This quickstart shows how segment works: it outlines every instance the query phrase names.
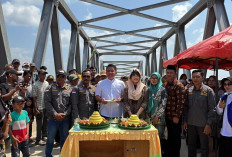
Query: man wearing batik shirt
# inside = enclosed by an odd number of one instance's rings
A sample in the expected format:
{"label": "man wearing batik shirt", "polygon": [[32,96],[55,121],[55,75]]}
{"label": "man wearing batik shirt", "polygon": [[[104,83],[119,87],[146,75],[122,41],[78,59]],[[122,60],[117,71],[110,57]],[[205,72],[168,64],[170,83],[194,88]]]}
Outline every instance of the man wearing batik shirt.
{"label": "man wearing batik shirt", "polygon": [[167,82],[168,82],[165,88],[166,88],[168,96],[165,114],[166,112],[166,123],[168,132],[167,147],[167,156],[170,157],[179,157],[180,155],[181,141],[181,132],[182,116],[184,105],[186,98],[186,92],[184,87],[182,83],[179,82],[176,78],[176,70],[175,66],[169,65],[167,68],[166,74],[167,78]]}

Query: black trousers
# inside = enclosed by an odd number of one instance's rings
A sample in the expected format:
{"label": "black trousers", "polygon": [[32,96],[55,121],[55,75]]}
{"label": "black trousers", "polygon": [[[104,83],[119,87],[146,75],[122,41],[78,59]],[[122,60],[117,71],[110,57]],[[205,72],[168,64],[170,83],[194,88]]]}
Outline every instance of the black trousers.
{"label": "black trousers", "polygon": [[168,132],[167,147],[167,152],[165,152],[165,156],[170,157],[180,157],[181,140],[181,129],[182,125],[181,127],[182,121],[180,117],[178,125],[172,122],[174,121],[167,119],[166,118],[166,123]]}
{"label": "black trousers", "polygon": [[219,148],[218,157],[230,157],[232,156],[231,149],[232,151],[231,145],[232,147],[232,137],[228,137],[222,136],[220,138],[219,144]]}
{"label": "black trousers", "polygon": [[199,136],[200,141],[201,155],[201,157],[209,157],[209,139],[208,135],[207,135],[203,133],[204,129],[204,127],[200,127],[191,125],[188,125],[188,129],[187,131],[188,135],[187,139],[188,137],[188,157],[196,157],[197,155],[197,140]]}

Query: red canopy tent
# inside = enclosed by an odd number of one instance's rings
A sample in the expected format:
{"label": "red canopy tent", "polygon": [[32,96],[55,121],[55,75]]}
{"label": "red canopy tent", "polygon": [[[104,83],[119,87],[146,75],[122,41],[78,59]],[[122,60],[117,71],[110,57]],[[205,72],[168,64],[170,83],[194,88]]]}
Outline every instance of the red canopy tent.
{"label": "red canopy tent", "polygon": [[[202,41],[186,50],[179,54],[175,57],[169,60],[165,61],[164,60],[163,66],[165,67],[168,65],[178,65],[179,68],[190,69],[228,69],[232,69],[232,26],[231,26],[219,33],[207,39]],[[218,67],[216,67],[216,60],[218,60]]]}
{"label": "red canopy tent", "polygon": [[163,67],[165,67],[165,68],[169,65],[176,65],[177,63],[177,56],[176,56],[172,58],[163,62]]}
{"label": "red canopy tent", "polygon": [[[232,69],[232,26],[231,26],[226,29],[211,37],[202,41],[186,50],[179,54],[175,57],[169,60],[165,61],[164,60],[163,66],[165,67],[168,65],[177,65],[179,69],[180,68],[189,69],[215,69],[216,71],[216,82],[218,82],[218,69],[225,69],[227,70]],[[216,96],[218,92],[218,85],[217,83],[216,90]]]}

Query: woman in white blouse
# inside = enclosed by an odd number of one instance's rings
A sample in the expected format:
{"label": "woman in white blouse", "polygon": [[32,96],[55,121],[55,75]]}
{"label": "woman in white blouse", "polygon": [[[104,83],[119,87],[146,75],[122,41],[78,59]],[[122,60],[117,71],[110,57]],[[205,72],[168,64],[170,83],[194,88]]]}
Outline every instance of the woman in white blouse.
{"label": "woman in white blouse", "polygon": [[227,92],[223,94],[217,106],[217,113],[220,115],[222,115],[222,125],[220,133],[221,134],[219,146],[219,152],[218,157],[231,157],[232,136],[232,128],[228,121],[227,110],[228,110],[228,106],[231,102],[232,104],[232,77],[228,77],[228,78],[223,79],[223,85],[226,91]]}

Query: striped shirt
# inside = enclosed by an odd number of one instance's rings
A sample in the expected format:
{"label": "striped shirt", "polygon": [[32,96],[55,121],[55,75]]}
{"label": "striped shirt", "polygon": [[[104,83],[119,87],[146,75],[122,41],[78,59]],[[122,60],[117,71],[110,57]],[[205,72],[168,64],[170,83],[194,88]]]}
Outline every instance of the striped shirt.
{"label": "striped shirt", "polygon": [[24,139],[27,133],[27,126],[26,128],[27,123],[29,123],[30,119],[29,121],[28,113],[24,110],[22,110],[22,113],[17,113],[19,112],[14,111],[11,113],[12,121],[10,125],[11,126],[13,135],[18,139],[20,143],[24,141]]}
{"label": "striped shirt", "polygon": [[49,85],[47,81],[41,82],[42,81],[39,81],[35,82],[35,83],[32,88],[32,97],[36,97],[36,103],[38,110],[42,110],[45,109],[44,100],[44,94],[45,90]]}

